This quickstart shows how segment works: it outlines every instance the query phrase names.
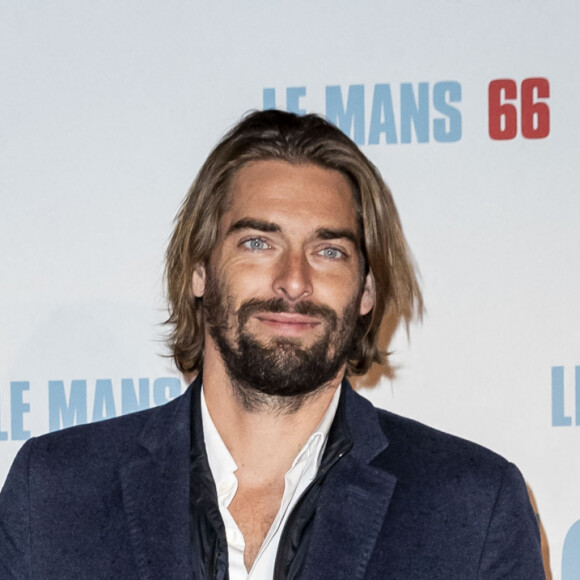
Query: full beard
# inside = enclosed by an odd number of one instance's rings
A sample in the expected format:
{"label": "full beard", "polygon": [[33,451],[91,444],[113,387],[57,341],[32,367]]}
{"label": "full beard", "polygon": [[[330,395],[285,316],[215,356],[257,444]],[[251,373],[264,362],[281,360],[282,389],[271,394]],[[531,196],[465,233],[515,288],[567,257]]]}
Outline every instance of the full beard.
{"label": "full beard", "polygon": [[[292,413],[299,409],[307,399],[321,392],[335,378],[346,361],[353,342],[360,301],[360,293],[351,300],[340,317],[329,307],[308,302],[301,302],[292,307],[282,298],[265,300],[253,299],[243,303],[235,313],[232,297],[227,297],[213,276],[208,276],[204,298],[205,319],[209,332],[219,351],[232,385],[234,395],[247,411],[266,410],[283,413]],[[247,323],[251,316],[258,312],[291,312],[321,319],[325,331],[309,347],[303,347],[299,338],[289,337],[270,338],[265,344],[247,329]]]}

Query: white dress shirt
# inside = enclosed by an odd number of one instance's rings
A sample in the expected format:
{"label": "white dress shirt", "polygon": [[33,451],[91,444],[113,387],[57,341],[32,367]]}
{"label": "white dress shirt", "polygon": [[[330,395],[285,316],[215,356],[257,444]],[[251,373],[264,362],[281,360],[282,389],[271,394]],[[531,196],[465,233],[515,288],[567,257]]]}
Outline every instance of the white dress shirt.
{"label": "white dress shirt", "polygon": [[279,541],[287,519],[297,501],[314,478],[318,470],[326,444],[329,430],[337,410],[341,387],[339,386],[322,420],[294,460],[290,469],[285,476],[285,489],[279,510],[267,534],[249,573],[244,566],[244,556],[245,544],[243,535],[228,509],[237,491],[238,483],[235,473],[238,467],[218,432],[211,418],[206,403],[202,386],[201,401],[202,424],[209,465],[216,485],[220,513],[225,525],[228,547],[229,569],[230,580],[268,580],[273,578],[274,567]]}

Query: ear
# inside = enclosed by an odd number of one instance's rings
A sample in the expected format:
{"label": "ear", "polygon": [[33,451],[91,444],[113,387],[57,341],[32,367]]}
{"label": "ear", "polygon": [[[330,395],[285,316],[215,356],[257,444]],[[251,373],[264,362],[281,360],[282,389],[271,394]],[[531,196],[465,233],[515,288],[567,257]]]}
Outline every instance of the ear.
{"label": "ear", "polygon": [[374,278],[370,272],[365,277],[364,287],[360,305],[359,313],[362,317],[367,314],[371,311],[375,304],[375,294],[376,296],[375,283]]}
{"label": "ear", "polygon": [[192,287],[193,293],[195,297],[199,298],[203,297],[205,291],[206,273],[205,267],[202,265],[197,265],[194,271],[192,281]]}

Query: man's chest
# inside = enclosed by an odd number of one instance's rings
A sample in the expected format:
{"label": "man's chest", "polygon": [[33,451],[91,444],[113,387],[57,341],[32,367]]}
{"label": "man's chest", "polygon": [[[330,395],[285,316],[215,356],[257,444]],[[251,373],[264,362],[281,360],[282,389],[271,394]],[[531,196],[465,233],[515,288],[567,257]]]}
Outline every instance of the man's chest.
{"label": "man's chest", "polygon": [[284,481],[279,484],[273,484],[256,488],[249,488],[239,487],[235,496],[228,508],[240,531],[243,535],[245,547],[244,552],[244,562],[246,569],[250,570],[275,519],[280,507],[284,491]]}

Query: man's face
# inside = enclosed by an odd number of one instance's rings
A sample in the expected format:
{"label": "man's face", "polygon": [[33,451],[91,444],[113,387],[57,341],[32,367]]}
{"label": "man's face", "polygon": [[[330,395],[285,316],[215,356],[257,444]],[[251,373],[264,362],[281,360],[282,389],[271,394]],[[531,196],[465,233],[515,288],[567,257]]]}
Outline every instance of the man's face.
{"label": "man's face", "polygon": [[238,171],[233,183],[228,208],[222,219],[220,240],[210,259],[208,269],[198,268],[193,279],[194,294],[203,298],[207,324],[206,345],[212,341],[219,351],[229,376],[244,388],[255,389],[267,395],[290,396],[306,394],[329,382],[343,372],[357,317],[369,313],[374,304],[374,289],[370,275],[362,279],[356,212],[351,189],[347,181],[339,172],[312,165],[294,165],[278,161],[260,161],[249,164]]}

